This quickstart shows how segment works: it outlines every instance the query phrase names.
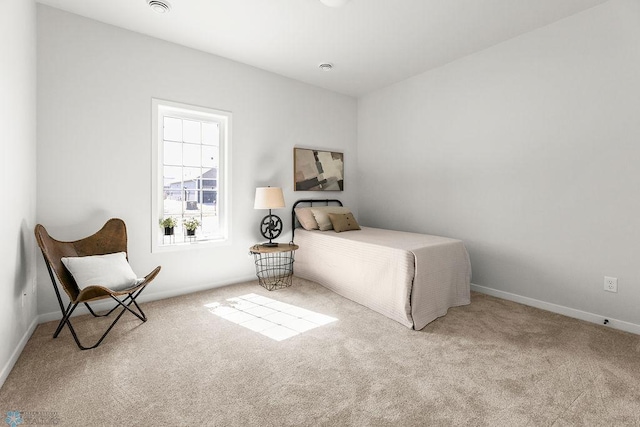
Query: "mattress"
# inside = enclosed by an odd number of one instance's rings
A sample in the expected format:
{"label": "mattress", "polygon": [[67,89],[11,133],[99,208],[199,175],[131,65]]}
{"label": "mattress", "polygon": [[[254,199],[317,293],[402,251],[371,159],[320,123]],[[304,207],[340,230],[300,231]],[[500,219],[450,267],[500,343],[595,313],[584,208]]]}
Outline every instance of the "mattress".
{"label": "mattress", "polygon": [[294,275],[316,282],[341,295],[380,313],[408,327],[418,330],[437,318],[446,314],[449,308],[470,303],[471,267],[468,254],[462,241],[451,238],[365,227],[361,231],[340,232],[296,229],[295,243],[299,245],[294,266]]}

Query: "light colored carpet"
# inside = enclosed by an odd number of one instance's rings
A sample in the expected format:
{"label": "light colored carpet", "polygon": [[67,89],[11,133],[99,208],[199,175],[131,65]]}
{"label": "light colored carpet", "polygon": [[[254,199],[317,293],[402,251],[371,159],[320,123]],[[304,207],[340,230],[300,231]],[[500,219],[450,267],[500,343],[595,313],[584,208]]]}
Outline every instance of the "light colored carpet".
{"label": "light colored carpet", "polygon": [[[15,410],[53,414],[61,426],[135,425],[162,426],[403,425],[489,425],[493,426],[640,425],[640,337],[479,294],[472,294],[472,305],[456,308],[421,331],[416,332],[310,282],[296,278],[291,288],[269,292],[252,282],[144,304],[149,320],[143,325],[127,314],[98,349],[79,352],[66,328],[56,340],[51,338],[56,322],[39,325],[0,392],[0,415]],[[207,305],[251,292],[337,318],[334,322],[279,342],[212,314]],[[98,336],[104,320],[83,316],[74,319],[81,337]]]}

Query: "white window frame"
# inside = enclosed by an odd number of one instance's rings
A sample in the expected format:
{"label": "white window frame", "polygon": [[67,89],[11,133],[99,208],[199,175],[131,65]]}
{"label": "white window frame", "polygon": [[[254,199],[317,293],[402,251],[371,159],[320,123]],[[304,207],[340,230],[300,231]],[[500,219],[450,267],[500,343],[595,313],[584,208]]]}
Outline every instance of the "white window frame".
{"label": "white window frame", "polygon": [[[231,192],[230,153],[232,112],[152,98],[152,200],[151,219],[152,253],[186,250],[197,248],[221,246],[230,244],[231,226]],[[163,139],[163,118],[166,113],[172,113],[188,119],[214,121],[220,125],[219,157],[217,189],[217,211],[221,233],[219,238],[189,242],[178,242],[164,243],[159,225],[159,220],[163,218],[164,207],[163,202],[164,187],[163,172],[164,148]]]}

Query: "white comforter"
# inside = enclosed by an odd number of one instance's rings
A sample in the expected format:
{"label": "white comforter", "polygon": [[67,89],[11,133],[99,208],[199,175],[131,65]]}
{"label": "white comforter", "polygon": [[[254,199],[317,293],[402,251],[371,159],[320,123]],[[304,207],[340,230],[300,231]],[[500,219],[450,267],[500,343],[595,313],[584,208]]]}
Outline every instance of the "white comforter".
{"label": "white comforter", "polygon": [[445,315],[449,307],[470,304],[470,289],[471,267],[467,251],[460,240],[428,235],[362,227],[362,230],[339,233],[332,231],[309,231],[296,228],[295,241],[300,247],[296,253],[294,271],[297,276],[314,281],[345,297],[372,309],[406,326],[419,330],[438,317]]}

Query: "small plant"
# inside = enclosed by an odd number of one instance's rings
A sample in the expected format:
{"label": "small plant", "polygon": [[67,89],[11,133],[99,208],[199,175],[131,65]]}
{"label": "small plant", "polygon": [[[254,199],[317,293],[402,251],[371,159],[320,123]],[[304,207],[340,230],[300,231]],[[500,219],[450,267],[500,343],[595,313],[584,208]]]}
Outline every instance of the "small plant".
{"label": "small plant", "polygon": [[183,223],[186,229],[190,231],[194,231],[195,230],[201,225],[200,221],[196,218],[189,218],[183,220]]}
{"label": "small plant", "polygon": [[166,217],[168,218],[161,219],[159,222],[161,227],[164,228],[172,228],[176,226],[177,224],[177,220],[173,217]]}

